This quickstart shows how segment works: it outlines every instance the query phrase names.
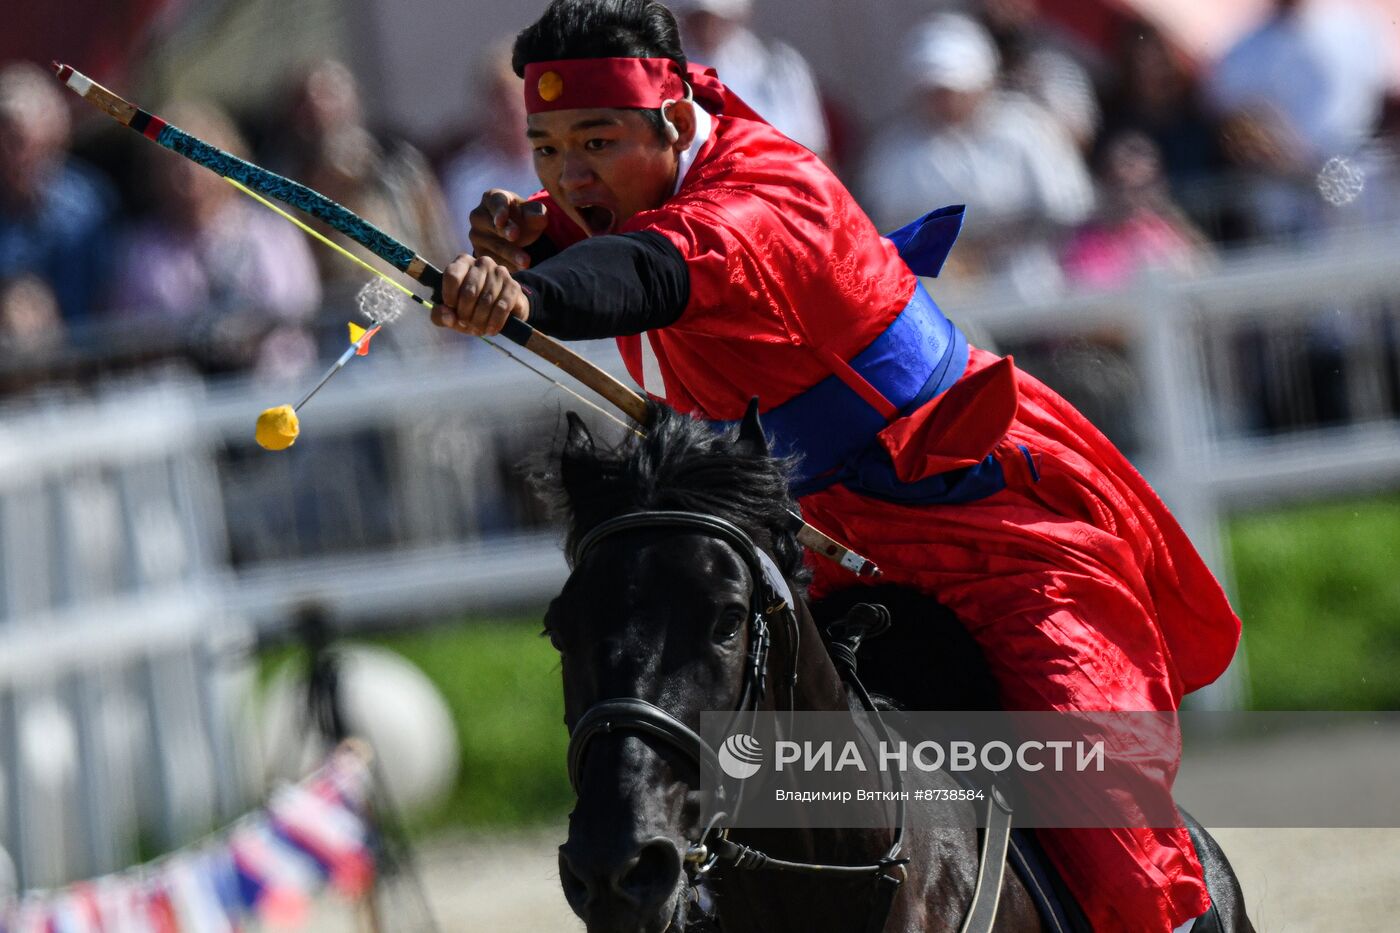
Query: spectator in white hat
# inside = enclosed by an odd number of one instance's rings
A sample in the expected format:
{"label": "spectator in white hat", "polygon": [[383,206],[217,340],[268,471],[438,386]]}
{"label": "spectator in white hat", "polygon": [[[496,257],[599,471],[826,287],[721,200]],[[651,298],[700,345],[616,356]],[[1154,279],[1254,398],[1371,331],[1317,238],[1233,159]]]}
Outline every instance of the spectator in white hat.
{"label": "spectator in white hat", "polygon": [[817,85],[808,64],[797,50],[778,40],[763,40],[747,27],[753,0],[671,0],[668,4],[680,22],[686,56],[699,64],[715,68],[721,80],[776,129],[826,160],[828,156],[829,137]]}
{"label": "spectator in white hat", "polygon": [[1052,242],[1060,231],[1084,221],[1093,206],[1092,182],[1082,157],[1067,133],[1043,108],[1022,96],[997,89],[999,58],[988,32],[972,18],[956,14],[938,14],[915,27],[904,55],[904,74],[911,97],[903,116],[876,138],[858,181],[863,204],[882,229],[892,229],[936,207],[960,202],[968,207],[963,240],[956,255],[965,270],[1058,277]]}
{"label": "spectator in white hat", "polygon": [[1082,151],[1089,151],[1098,132],[1101,116],[1092,76],[1087,65],[1093,54],[1060,30],[1041,14],[1047,0],[978,0],[975,6],[979,19],[988,29],[999,51],[1005,86],[1023,93],[1045,108],[1068,132]]}

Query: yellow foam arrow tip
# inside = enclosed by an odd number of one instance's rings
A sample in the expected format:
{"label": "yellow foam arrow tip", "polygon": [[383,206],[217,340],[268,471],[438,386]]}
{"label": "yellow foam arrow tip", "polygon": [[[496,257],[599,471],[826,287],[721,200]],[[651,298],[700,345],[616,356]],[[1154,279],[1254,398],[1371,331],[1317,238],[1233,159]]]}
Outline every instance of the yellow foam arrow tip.
{"label": "yellow foam arrow tip", "polygon": [[299,419],[291,405],[282,405],[263,411],[258,418],[255,433],[255,439],[260,446],[269,450],[283,450],[293,445],[299,434]]}

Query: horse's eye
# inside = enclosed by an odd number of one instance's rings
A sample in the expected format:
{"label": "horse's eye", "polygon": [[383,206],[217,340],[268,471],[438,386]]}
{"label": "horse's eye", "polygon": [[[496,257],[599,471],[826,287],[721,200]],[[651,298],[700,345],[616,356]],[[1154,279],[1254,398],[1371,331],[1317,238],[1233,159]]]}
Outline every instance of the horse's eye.
{"label": "horse's eye", "polygon": [[743,626],[745,619],[745,610],[734,608],[725,611],[716,624],[713,633],[713,637],[716,642],[723,642],[728,641],[735,637]]}
{"label": "horse's eye", "polygon": [[563,648],[560,640],[555,632],[550,628],[546,627],[540,633],[540,637],[548,638],[554,649],[562,654]]}

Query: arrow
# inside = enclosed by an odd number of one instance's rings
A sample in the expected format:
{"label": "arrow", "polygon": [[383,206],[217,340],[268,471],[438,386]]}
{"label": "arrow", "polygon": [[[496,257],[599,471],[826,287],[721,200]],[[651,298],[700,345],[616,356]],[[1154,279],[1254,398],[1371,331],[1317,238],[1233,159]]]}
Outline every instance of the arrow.
{"label": "arrow", "polygon": [[[251,190],[294,207],[321,220],[432,291],[431,304],[440,304],[443,272],[407,246],[352,211],[309,188],[209,144],[129,102],[69,66],[55,62],[52,66],[59,79],[88,103],[151,140]],[[602,369],[517,318],[510,317],[501,333],[506,338],[532,352],[588,386],[638,423],[646,423],[646,399]]]}
{"label": "arrow", "polygon": [[[314,190],[211,145],[127,101],[68,65],[52,62],[57,78],[91,105],[154,142],[246,188],[279,201],[318,218],[432,291],[430,301],[414,295],[419,304],[440,304],[443,272],[416,252],[355,213]],[[500,334],[588,386],[638,424],[647,424],[647,400],[604,370],[519,319],[510,316]],[[794,511],[792,516],[798,540],[812,551],[835,561],[860,576],[879,576],[879,569],[870,561],[806,523]],[[336,365],[326,378],[339,369]]]}

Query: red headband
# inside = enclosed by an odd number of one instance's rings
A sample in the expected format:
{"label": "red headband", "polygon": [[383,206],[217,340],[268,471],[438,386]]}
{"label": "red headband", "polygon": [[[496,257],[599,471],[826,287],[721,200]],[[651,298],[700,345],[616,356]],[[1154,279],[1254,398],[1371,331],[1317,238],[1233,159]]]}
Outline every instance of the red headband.
{"label": "red headband", "polygon": [[674,61],[663,58],[599,58],[560,60],[527,64],[524,75],[524,88],[527,113],[589,108],[657,109],[667,100],[678,100],[685,97],[685,85]]}

